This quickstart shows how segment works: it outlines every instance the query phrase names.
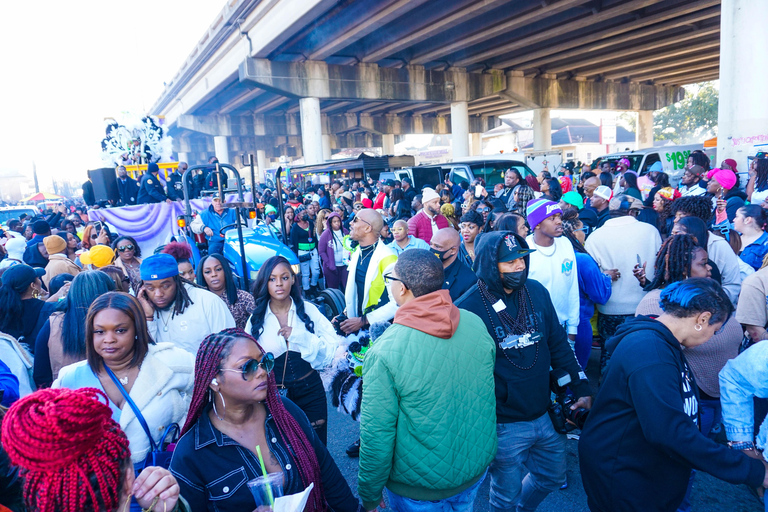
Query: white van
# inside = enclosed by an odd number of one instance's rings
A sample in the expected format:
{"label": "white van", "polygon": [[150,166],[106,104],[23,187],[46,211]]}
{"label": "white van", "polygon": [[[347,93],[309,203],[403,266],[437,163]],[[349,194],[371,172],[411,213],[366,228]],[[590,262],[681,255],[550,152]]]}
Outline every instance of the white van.
{"label": "white van", "polygon": [[661,162],[665,172],[669,175],[670,182],[673,187],[677,186],[683,174],[688,157],[694,150],[702,150],[709,156],[712,168],[716,167],[715,156],[715,148],[704,149],[703,144],[688,144],[690,145],[666,146],[649,148],[613,153],[597,158],[598,165],[607,160],[614,166],[617,161],[626,157],[630,162],[630,169],[636,172],[641,176],[647,174],[651,166],[656,162]]}

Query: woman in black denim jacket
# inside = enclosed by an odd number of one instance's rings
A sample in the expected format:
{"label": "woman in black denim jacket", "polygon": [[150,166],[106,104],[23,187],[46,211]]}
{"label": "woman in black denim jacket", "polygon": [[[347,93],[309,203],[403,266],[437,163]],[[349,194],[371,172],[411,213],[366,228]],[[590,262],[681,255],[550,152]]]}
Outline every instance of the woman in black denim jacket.
{"label": "woman in black denim jacket", "polygon": [[193,398],[181,439],[175,449],[170,469],[179,481],[182,495],[189,502],[192,512],[215,511],[247,512],[257,508],[246,483],[262,474],[256,450],[259,445],[268,473],[282,472],[284,495],[302,492],[313,481],[315,485],[306,506],[307,512],[324,510],[357,512],[362,510],[325,446],[321,443],[303,412],[290,401],[279,396],[271,370],[274,364],[272,354],[264,354],[254,338],[239,329],[228,329],[204,339],[197,354]]}

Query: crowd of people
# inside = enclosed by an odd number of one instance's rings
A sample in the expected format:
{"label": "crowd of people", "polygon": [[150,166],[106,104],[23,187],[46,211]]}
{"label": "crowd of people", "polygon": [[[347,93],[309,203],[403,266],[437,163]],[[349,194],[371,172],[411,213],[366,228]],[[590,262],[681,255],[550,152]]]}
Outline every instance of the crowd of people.
{"label": "crowd of people", "polygon": [[[105,223],[88,221],[85,208],[59,208],[42,217],[9,221],[0,263],[0,379],[1,398],[0,504],[12,510],[68,511],[142,509],[156,512],[253,510],[258,507],[247,484],[267,473],[278,475],[284,495],[310,490],[305,510],[471,511],[481,485],[488,478],[492,511],[531,511],[566,483],[566,431],[578,440],[581,477],[591,511],[689,511],[691,486],[698,471],[757,489],[768,487],[765,428],[768,339],[768,159],[756,158],[742,193],[735,162],[727,160],[713,170],[706,154],[693,152],[678,188],[658,164],[639,177],[626,159],[539,177],[511,167],[494,191],[481,182],[442,183],[416,190],[410,180],[341,180],[278,192],[262,186],[253,191],[258,221],[274,231],[298,256],[299,271],[280,255],[264,261],[250,290],[239,289],[223,250],[222,227],[237,221],[217,197],[190,227],[207,239],[207,254],[195,265],[189,245],[176,241],[147,256],[131,236],[114,234]],[[360,438],[346,453],[360,458],[356,497],[328,451],[328,395],[322,373],[348,367],[343,393],[361,380],[358,393],[340,406],[360,422]],[[331,319],[313,300],[324,287],[343,291],[344,312]],[[180,177],[157,190],[150,171],[126,197],[179,193]],[[585,373],[589,364],[600,379],[590,384]]]}

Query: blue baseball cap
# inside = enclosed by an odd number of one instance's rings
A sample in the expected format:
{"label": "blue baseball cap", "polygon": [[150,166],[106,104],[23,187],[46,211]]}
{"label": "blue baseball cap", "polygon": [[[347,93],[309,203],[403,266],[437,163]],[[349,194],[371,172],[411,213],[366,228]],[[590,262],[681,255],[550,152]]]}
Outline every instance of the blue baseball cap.
{"label": "blue baseball cap", "polygon": [[146,281],[159,280],[175,276],[179,274],[177,263],[175,258],[169,254],[162,253],[152,255],[146,258],[141,262],[140,271],[141,280]]}

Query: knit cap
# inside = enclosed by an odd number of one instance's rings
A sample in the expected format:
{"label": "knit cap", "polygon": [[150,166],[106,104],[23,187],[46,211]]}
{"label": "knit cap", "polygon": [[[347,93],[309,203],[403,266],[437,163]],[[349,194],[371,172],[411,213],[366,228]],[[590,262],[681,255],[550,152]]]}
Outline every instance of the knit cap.
{"label": "knit cap", "polygon": [[43,239],[43,243],[47,252],[50,254],[56,254],[64,252],[66,250],[67,244],[65,240],[61,236],[55,235],[51,235]]}
{"label": "knit cap", "polygon": [[581,196],[578,192],[572,190],[564,194],[561,199],[564,202],[575,207],[580,210],[584,207],[583,200]]}
{"label": "knit cap", "polygon": [[532,231],[535,230],[536,226],[548,217],[558,214],[562,214],[562,210],[557,203],[541,198],[537,199],[534,199],[528,202],[526,212],[528,222]]}
{"label": "knit cap", "polygon": [[724,189],[729,190],[735,186],[736,182],[736,177],[733,171],[725,169],[716,168],[712,170],[708,173],[708,177],[717,181]]}

